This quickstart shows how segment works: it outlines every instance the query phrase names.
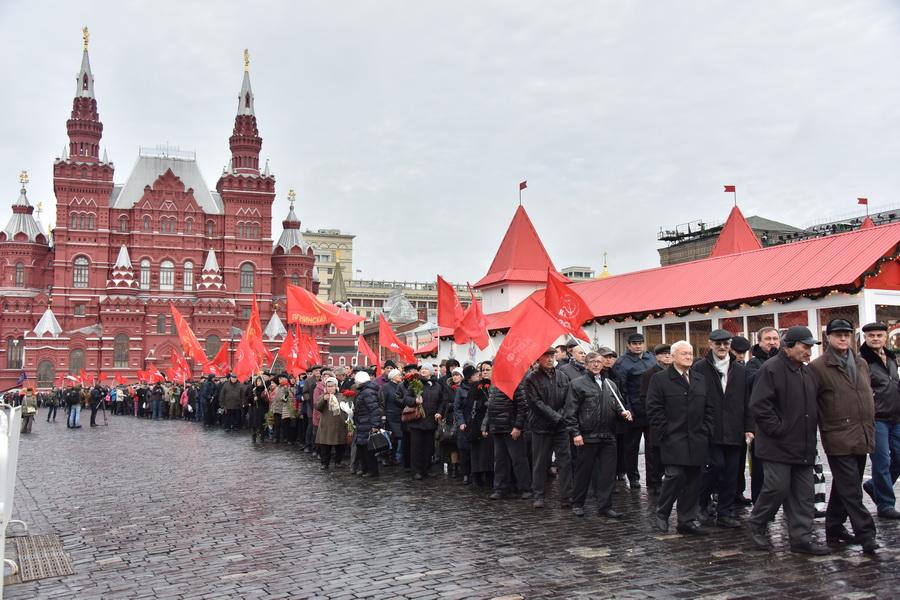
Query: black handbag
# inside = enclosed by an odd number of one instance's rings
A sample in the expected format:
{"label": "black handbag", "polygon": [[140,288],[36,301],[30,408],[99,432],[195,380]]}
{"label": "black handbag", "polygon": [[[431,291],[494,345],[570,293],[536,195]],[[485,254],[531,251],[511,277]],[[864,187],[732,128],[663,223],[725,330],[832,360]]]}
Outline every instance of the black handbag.
{"label": "black handbag", "polygon": [[391,450],[392,447],[389,434],[383,430],[370,433],[367,443],[367,449],[377,454],[386,451]]}
{"label": "black handbag", "polygon": [[441,424],[438,431],[438,438],[440,443],[450,443],[456,440],[456,426],[448,420],[444,420]]}

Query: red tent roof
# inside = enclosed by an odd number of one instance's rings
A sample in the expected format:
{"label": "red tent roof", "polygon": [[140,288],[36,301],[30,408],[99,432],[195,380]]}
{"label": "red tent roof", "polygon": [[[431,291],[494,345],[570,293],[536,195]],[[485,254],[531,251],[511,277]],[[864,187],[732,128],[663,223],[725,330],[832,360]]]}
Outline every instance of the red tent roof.
{"label": "red tent roof", "polygon": [[762,247],[760,243],[738,207],[734,205],[727,219],[711,252],[710,257],[716,257],[759,249]]}
{"label": "red tent roof", "polygon": [[870,228],[875,227],[875,225],[871,218],[868,216],[866,216],[860,227],[860,229],[866,229]]}
{"label": "red tent roof", "polygon": [[478,288],[505,281],[546,283],[548,268],[556,270],[533,225],[524,208],[520,205],[517,209],[505,235],[486,275],[472,286]]}
{"label": "red tent roof", "polygon": [[434,353],[437,351],[439,343],[439,338],[435,337],[432,341],[419,348],[414,351],[414,354],[419,355],[429,354]]}
{"label": "red tent roof", "polygon": [[855,289],[864,283],[860,278],[885,257],[895,257],[900,241],[900,223],[898,223],[769,247],[752,251],[709,258],[696,261],[608,277],[604,279],[574,284],[573,288],[587,301],[596,317],[611,317],[724,305],[818,293],[839,289]]}

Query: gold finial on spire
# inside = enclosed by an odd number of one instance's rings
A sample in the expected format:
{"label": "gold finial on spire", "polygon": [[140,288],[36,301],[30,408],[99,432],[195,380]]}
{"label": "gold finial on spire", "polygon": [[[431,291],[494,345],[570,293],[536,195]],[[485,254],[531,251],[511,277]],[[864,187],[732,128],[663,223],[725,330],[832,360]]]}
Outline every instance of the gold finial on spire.
{"label": "gold finial on spire", "polygon": [[82,31],[83,35],[83,48],[85,51],[88,49],[89,41],[90,34],[87,26],[84,26]]}
{"label": "gold finial on spire", "polygon": [[596,279],[601,279],[611,276],[608,270],[607,257],[607,252],[603,252],[603,269],[601,273]]}
{"label": "gold finial on spire", "polygon": [[21,184],[23,188],[29,183],[29,178],[27,170],[22,170],[20,173],[19,177],[19,181]]}
{"label": "gold finial on spire", "polygon": [[244,70],[245,72],[249,72],[250,63],[250,59],[249,50],[245,48],[243,53],[244,61]]}
{"label": "gold finial on spire", "polygon": [[292,208],[293,206],[296,195],[294,189],[290,189],[288,193],[288,198],[291,205]]}

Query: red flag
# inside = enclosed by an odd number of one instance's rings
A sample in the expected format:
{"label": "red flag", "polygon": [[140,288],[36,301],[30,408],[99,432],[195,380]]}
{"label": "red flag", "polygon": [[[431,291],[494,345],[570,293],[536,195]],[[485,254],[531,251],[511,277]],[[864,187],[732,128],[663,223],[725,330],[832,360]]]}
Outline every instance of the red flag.
{"label": "red flag", "polygon": [[492,379],[492,383],[511,399],[516,389],[531,366],[550,346],[559,336],[566,333],[566,329],[542,306],[532,298],[524,300],[529,304],[512,324],[495,358]]}
{"label": "red flag", "polygon": [[725,185],[724,188],[724,192],[729,193],[727,192],[735,193],[736,191],[736,186],[734,185]]}
{"label": "red flag", "polygon": [[379,345],[397,354],[405,363],[417,363],[413,349],[409,346],[401,342],[385,319],[383,314],[379,314]]}
{"label": "red flag", "polygon": [[355,315],[347,311],[321,301],[310,292],[301,287],[287,284],[287,320],[289,324],[295,323],[308,326],[319,326],[327,324],[333,324],[339,329],[348,330],[366,318]]}
{"label": "red flag", "polygon": [[590,339],[581,325],[593,317],[590,308],[580,295],[571,288],[560,275],[548,268],[548,278],[545,295],[545,308],[574,336],[590,344]]}
{"label": "red flag", "polygon": [[251,314],[244,337],[247,339],[250,346],[256,354],[258,363],[269,362],[273,361],[273,355],[265,346],[262,339],[262,329],[258,305],[254,295]]}
{"label": "red flag", "polygon": [[84,369],[80,369],[79,380],[82,385],[92,385],[93,381],[89,376]]}
{"label": "red flag", "polygon": [[487,321],[482,311],[480,304],[476,299],[473,291],[470,286],[469,290],[471,299],[469,307],[465,311],[463,318],[454,332],[454,341],[459,344],[465,343],[471,340],[475,342],[479,349],[484,350],[489,344],[489,335],[487,329]]}
{"label": "red flag", "polygon": [[364,355],[368,359],[368,364],[376,366],[376,372],[380,370],[380,366],[378,357],[371,347],[370,347],[361,334],[358,338],[358,351]]}
{"label": "red flag", "polygon": [[858,204],[860,205],[864,205],[868,206],[868,199],[866,198],[858,198]]}
{"label": "red flag", "polygon": [[523,180],[525,181],[520,182],[519,186],[519,190],[521,191],[527,188],[527,180]]}
{"label": "red flag", "polygon": [[244,336],[238,345],[235,354],[235,365],[234,372],[237,376],[239,380],[243,381],[260,369],[260,364],[256,353],[251,346],[247,336]]}
{"label": "red flag", "polygon": [[464,310],[458,298],[454,287],[447,282],[438,274],[437,279],[438,326],[455,330],[462,320],[464,316]]}
{"label": "red flag", "polygon": [[300,344],[301,352],[305,359],[307,366],[315,364],[320,366],[322,362],[318,344],[314,337],[306,334],[301,334]]}
{"label": "red flag", "polygon": [[277,355],[284,359],[286,365],[290,366],[295,359],[293,352],[294,346],[295,348],[293,331],[289,330],[277,352]]}
{"label": "red flag", "polygon": [[309,363],[307,358],[304,353],[304,346],[301,341],[301,333],[296,333],[293,337],[291,352],[293,356],[293,360],[291,364],[292,374],[298,375],[307,369]]}
{"label": "red flag", "polygon": [[127,385],[127,383],[123,376],[119,373],[118,372],[115,376],[114,381],[117,385]]}
{"label": "red flag", "polygon": [[159,382],[163,382],[165,379],[164,375],[160,372],[158,368],[154,368],[147,371],[148,377],[148,383],[152,383],[151,384]]}
{"label": "red flag", "polygon": [[182,350],[185,356],[189,357],[198,364],[202,364],[206,362],[207,358],[204,349],[200,344],[196,336],[184,318],[171,301],[170,307],[173,318],[180,340],[182,346]]}
{"label": "red flag", "polygon": [[221,344],[217,354],[209,362],[204,362],[202,372],[205,375],[211,374],[215,376],[223,376],[229,371],[229,365],[228,346],[225,344]]}
{"label": "red flag", "polygon": [[183,383],[190,378],[191,371],[185,358],[179,354],[173,349],[171,352],[171,357],[172,367],[167,371],[167,375],[170,380]]}
{"label": "red flag", "polygon": [[98,374],[97,379],[100,383],[104,382],[107,378],[106,374],[104,372],[100,371]]}

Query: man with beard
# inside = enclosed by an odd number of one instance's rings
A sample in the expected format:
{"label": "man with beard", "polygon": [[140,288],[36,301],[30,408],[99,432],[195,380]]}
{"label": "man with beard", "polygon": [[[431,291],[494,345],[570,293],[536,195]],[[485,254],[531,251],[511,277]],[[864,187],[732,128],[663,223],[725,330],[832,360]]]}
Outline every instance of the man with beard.
{"label": "man with beard", "polygon": [[[625,395],[625,404],[631,413],[633,418],[625,431],[624,440],[624,469],[632,489],[640,489],[640,477],[638,467],[638,455],[642,436],[646,442],[648,431],[648,424],[643,403],[640,396],[641,375],[657,363],[654,356],[645,350],[645,340],[643,334],[635,333],[628,336],[628,351],[617,360],[613,369],[617,379],[625,387],[621,388]],[[649,474],[652,470],[650,453],[645,453],[645,471]]]}
{"label": "man with beard", "polygon": [[705,358],[697,362],[692,369],[694,374],[704,378],[714,409],[714,418],[710,448],[710,460],[704,470],[700,504],[703,514],[707,515],[712,494],[718,490],[718,500],[716,510],[718,527],[736,528],[741,525],[735,517],[734,507],[741,447],[753,440],[753,425],[748,406],[749,399],[745,369],[730,353],[731,333],[722,329],[716,329],[709,336],[709,349]]}
{"label": "man with beard", "polygon": [[[660,433],[650,424],[648,428],[648,433],[645,446],[645,453],[650,452],[652,471],[647,473],[647,486],[649,494],[658,494],[661,486],[663,465],[662,466],[659,444]],[[666,344],[660,344],[654,347],[654,353],[657,363],[642,374],[640,394],[642,401],[646,407],[646,398],[652,376],[670,366],[673,362],[670,345]]]}
{"label": "man with beard", "polygon": [[[751,357],[746,366],[746,370],[750,392],[752,391],[756,373],[767,360],[778,355],[781,341],[777,330],[773,327],[763,327],[757,333],[758,343],[751,347]],[[751,443],[748,447],[751,457],[751,499],[746,499],[743,495],[744,491],[739,483],[740,497],[735,501],[740,505],[749,505],[755,502],[762,488],[764,477],[764,461],[755,454],[755,444]],[[747,461],[745,454],[741,461],[741,466],[738,480],[745,481],[744,469]]]}

